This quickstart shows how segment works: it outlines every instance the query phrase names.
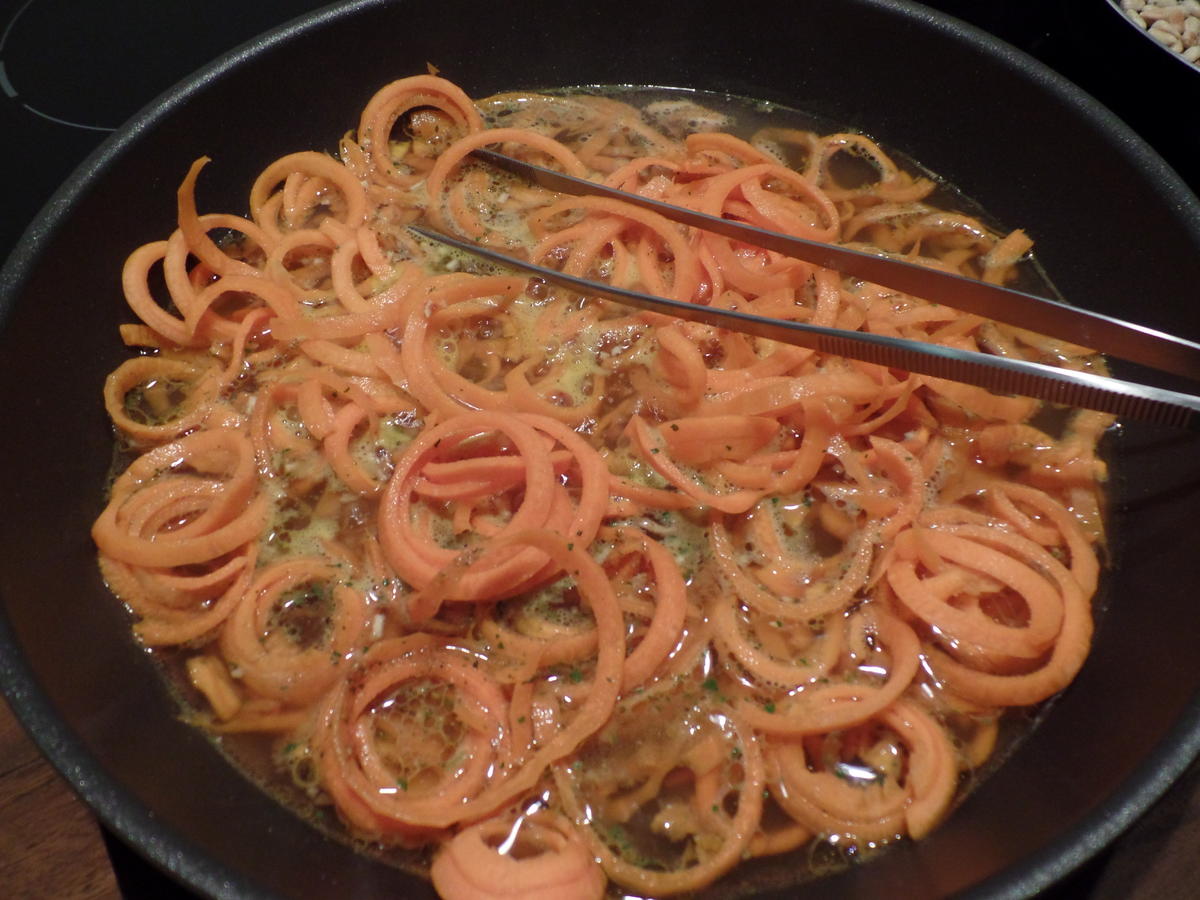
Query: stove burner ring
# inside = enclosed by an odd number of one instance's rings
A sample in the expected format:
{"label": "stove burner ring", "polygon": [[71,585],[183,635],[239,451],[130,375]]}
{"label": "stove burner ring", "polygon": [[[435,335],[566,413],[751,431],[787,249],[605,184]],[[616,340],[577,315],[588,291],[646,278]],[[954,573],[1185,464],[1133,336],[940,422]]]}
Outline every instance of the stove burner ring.
{"label": "stove burner ring", "polygon": [[18,91],[9,78],[4,59],[4,50],[13,29],[21,17],[36,0],[26,0],[9,21],[0,37],[0,88],[6,96],[20,104],[26,111],[51,122],[64,126],[99,132],[112,132],[116,130],[115,126],[96,125],[71,121],[51,114],[39,109],[22,99]]}

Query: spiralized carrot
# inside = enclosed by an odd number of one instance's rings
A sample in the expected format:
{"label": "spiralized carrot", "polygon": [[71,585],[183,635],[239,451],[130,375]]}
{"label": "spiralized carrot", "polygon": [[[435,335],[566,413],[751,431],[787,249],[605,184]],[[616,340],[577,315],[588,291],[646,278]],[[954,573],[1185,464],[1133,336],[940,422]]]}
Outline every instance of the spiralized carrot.
{"label": "spiralized carrot", "polygon": [[633,107],[610,97],[506,93],[475,103],[453,82],[425,73],[383,86],[332,155],[303,150],[271,162],[249,188],[246,217],[199,211],[196,185],[206,157],[181,174],[175,231],[130,253],[121,280],[135,323],[121,326],[122,341],[143,351],[110,374],[103,400],[129,458],[92,530],[104,579],[132,612],[139,641],[183,652],[194,722],[218,735],[261,734],[284,775],[334,810],[353,838],[405,847],[431,845],[433,886],[444,898],[603,897],[607,885],[657,897],[703,889],[749,857],[785,853],[822,839],[856,854],[937,828],[970,772],[994,754],[1004,709],[1037,704],[1066,687],[1085,661],[1093,627],[1090,600],[1101,578],[1103,460],[1095,449],[1109,418],[1070,410],[1040,418],[1038,402],[853,361],[565,293],[536,279],[489,269],[417,239],[405,226],[422,220],[572,274],[694,303],[1097,370],[1091,352],[669,221],[615,199],[561,197],[488,168],[470,153],[487,145],[643,196],[815,240],[836,242],[999,283],[1013,278],[1032,241],[1022,230],[997,235],[974,217],[931,205],[932,181],[905,171],[866,135],[769,127],[746,137],[695,125],[723,120],[687,100]]}
{"label": "spiralized carrot", "polygon": [[[213,367],[197,368],[186,362],[158,357],[143,356],[131,359],[121,364],[108,378],[105,385],[105,407],[113,422],[129,440],[140,445],[152,444],[173,439],[197,427],[210,411],[219,380]],[[187,406],[173,398],[172,394],[178,394]],[[130,398],[136,390],[138,398]]]}
{"label": "spiralized carrot", "polygon": [[[360,647],[368,626],[365,600],[360,593],[336,582],[337,569],[320,559],[295,558],[262,569],[222,631],[219,646],[224,658],[239,670],[244,683],[256,694],[274,699],[286,705],[308,705],[317,699],[336,677],[340,658]],[[322,585],[328,590],[333,610],[325,610],[319,597],[305,592],[285,602],[280,613],[294,617],[319,615],[321,630],[329,634],[319,644],[301,647],[287,637],[287,621],[274,624],[271,620],[282,597],[307,585]],[[293,622],[291,632],[304,632]],[[304,605],[319,607],[314,611],[302,609]]]}
{"label": "spiralized carrot", "polygon": [[[534,900],[597,900],[604,895],[605,879],[602,871],[590,858],[569,822],[559,816],[543,825],[544,815],[509,823],[499,818],[486,820],[464,830],[448,841],[430,869],[435,889],[447,900],[499,900],[504,897]],[[522,846],[519,858],[514,846],[518,841]]]}

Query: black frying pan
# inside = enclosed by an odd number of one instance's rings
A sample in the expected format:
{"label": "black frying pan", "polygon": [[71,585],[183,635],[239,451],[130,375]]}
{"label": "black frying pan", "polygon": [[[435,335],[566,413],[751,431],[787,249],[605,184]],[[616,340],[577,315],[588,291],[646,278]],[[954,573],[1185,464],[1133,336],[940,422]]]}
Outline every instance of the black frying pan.
{"label": "black frying pan", "polygon": [[[730,6],[718,16],[679,2],[582,7],[532,0],[522,2],[361,2],[324,12],[255,41],[168,93],[105,144],[57,194],[0,273],[0,370],[6,425],[0,438],[0,674],[13,707],[48,756],[114,830],[156,863],[204,893],[224,897],[425,897],[430,888],[321,836],[234,772],[206,739],[174,719],[175,703],[129,636],[127,618],[98,580],[87,528],[101,507],[112,442],[98,393],[104,377],[124,356],[114,326],[129,319],[119,291],[119,266],[129,249],[172,228],[174,188],[196,154],[214,156],[201,196],[206,209],[242,209],[249,184],[265,162],[296,148],[332,148],[376,86],[434,63],[475,96],[511,87],[591,83],[662,84],[720,90],[771,100],[866,128],[886,145],[906,151],[977,198],[1002,222],[1028,228],[1057,286],[1074,302],[1200,339],[1200,205],[1163,162],[1113,116],[1044,68],[975,30],[902,2],[789,0]],[[1114,442],[1114,557],[1093,657],[1041,726],[1008,763],[929,838],[813,887],[771,888],[798,866],[788,857],[753,866],[735,884],[771,896],[1018,896],[1032,894],[1088,858],[1149,805],[1200,749],[1200,667],[1192,663],[1200,613],[1191,583],[1200,530],[1200,437],[1127,427]]]}

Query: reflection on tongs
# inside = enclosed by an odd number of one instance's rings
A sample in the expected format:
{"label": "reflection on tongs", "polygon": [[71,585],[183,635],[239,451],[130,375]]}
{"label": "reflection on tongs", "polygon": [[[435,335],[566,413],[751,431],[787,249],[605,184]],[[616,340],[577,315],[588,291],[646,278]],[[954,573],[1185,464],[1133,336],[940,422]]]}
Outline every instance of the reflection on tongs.
{"label": "reflection on tongs", "polygon": [[[1085,408],[1182,428],[1200,429],[1200,397],[1089,373],[912,340],[813,325],[658,297],[568,275],[424,227],[410,226],[415,233],[499,264],[524,271],[571,291],[746,334],[916,373],[977,385],[998,393],[1029,396],[1070,407]],[[476,157],[559,193],[605,196],[656,212],[665,218],[802,260],[934,302],[1040,333],[1158,370],[1200,380],[1200,345],[1182,338],[1022,292],[884,256],[790,236],[690,210],[550,170],[488,150],[474,150]]]}

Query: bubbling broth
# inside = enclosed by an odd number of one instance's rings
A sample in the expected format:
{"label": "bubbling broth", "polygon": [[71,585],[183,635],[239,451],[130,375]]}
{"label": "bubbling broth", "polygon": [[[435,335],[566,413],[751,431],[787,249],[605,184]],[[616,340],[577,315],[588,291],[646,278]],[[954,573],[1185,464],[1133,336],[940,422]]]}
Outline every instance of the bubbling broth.
{"label": "bubbling broth", "polygon": [[378,91],[334,156],[301,151],[270,164],[251,188],[249,217],[196,211],[197,161],[178,190],[178,230],[129,256],[123,286],[139,322],[121,327],[125,343],[142,351],[109,376],[104,398],[121,440],[120,470],[94,533],[106,582],[135,615],[134,632],[171,673],[184,714],[277,798],[335,838],[429,876],[442,897],[747,894],[813,877],[931,832],[1073,678],[1089,648],[1102,542],[1100,437],[1111,418],[816,353],[568,293],[414,237],[405,226],[424,223],[568,272],[677,299],[1102,372],[1092,352],[682,226],[609,199],[560,197],[471,159],[481,145],[700,211],[1051,294],[1023,232],[1006,230],[914,162],[886,153],[865,135],[770,104],[688,91],[625,87],[508,93],[472,102],[454,84],[432,75],[402,79]]}

